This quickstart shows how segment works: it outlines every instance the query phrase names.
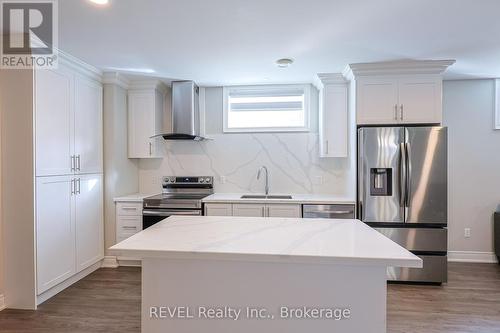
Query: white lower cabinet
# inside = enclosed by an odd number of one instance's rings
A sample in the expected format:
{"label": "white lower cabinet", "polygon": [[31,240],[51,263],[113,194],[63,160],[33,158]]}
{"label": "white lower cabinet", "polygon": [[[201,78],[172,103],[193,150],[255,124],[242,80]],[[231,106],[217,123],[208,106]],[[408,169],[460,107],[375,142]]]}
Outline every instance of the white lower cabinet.
{"label": "white lower cabinet", "polygon": [[298,218],[302,217],[301,205],[295,204],[269,204],[271,205],[266,205],[266,216],[271,217],[283,217]]}
{"label": "white lower cabinet", "polygon": [[77,191],[75,203],[76,253],[76,260],[77,270],[80,271],[90,266],[103,258],[104,254],[103,205],[103,187],[102,174],[90,175],[79,176],[77,180]]}
{"label": "white lower cabinet", "polygon": [[137,202],[128,202],[130,201],[123,202],[117,201],[115,206],[116,220],[116,243],[120,242],[137,233],[142,230],[142,212],[143,204],[141,200]]}
{"label": "white lower cabinet", "polygon": [[40,294],[70,277],[76,273],[75,260],[75,242],[74,209],[72,189],[73,189],[73,176],[54,176],[52,177],[43,177],[37,178],[36,185],[36,197],[37,207],[36,211],[37,263],[37,294]]}
{"label": "white lower cabinet", "polygon": [[291,217],[298,218],[302,217],[301,204],[270,204],[236,203],[232,204],[216,203],[205,203],[205,215],[210,216],[229,216],[252,217]]}
{"label": "white lower cabinet", "polygon": [[265,205],[263,204],[233,204],[233,216],[250,217],[264,217],[265,215]]}
{"label": "white lower cabinet", "polygon": [[219,204],[215,203],[213,204],[205,204],[205,215],[208,216],[232,216],[233,214],[233,209],[232,204],[225,204],[223,203]]}
{"label": "white lower cabinet", "polygon": [[103,258],[104,250],[103,234],[102,175],[98,175],[37,177],[36,182],[36,204],[37,274],[37,294],[39,295],[95,263]]}

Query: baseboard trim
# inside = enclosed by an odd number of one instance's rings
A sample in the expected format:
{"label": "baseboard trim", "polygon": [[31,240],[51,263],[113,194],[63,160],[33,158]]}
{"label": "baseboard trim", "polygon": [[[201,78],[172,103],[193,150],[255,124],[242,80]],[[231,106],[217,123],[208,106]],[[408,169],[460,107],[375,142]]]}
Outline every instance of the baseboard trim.
{"label": "baseboard trim", "polygon": [[6,307],[5,302],[5,298],[3,294],[0,294],[0,311],[4,310]]}
{"label": "baseboard trim", "polygon": [[104,268],[117,268],[121,266],[130,267],[140,267],[142,266],[142,262],[140,259],[128,257],[116,256],[105,256],[101,267]]}
{"label": "baseboard trim", "polygon": [[116,256],[105,256],[102,263],[101,268],[115,268],[119,267],[118,261]]}
{"label": "baseboard trim", "polygon": [[124,257],[119,257],[117,258],[119,265],[119,266],[132,267],[141,267],[142,265],[142,261],[139,259]]}
{"label": "baseboard trim", "polygon": [[98,262],[92,265],[73,276],[64,281],[48,290],[37,296],[37,305],[39,305],[51,298],[60,292],[64,290],[73,284],[100,268],[102,264],[101,259]]}
{"label": "baseboard trim", "polygon": [[498,263],[496,255],[492,252],[465,251],[448,251],[448,262],[459,262],[480,263]]}

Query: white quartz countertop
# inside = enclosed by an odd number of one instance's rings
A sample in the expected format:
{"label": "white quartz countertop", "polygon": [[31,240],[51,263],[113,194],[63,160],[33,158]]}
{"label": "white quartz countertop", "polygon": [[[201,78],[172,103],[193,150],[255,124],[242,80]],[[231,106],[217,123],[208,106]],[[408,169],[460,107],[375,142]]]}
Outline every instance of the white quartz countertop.
{"label": "white quartz countertop", "polygon": [[422,260],[402,247],[360,221],[356,220],[244,217],[190,216],[172,216],[134,235],[110,248],[113,253],[141,258],[199,259],[216,260],[229,260],[267,262],[315,263],[407,267],[422,267]]}
{"label": "white quartz countertop", "polygon": [[[309,203],[320,204],[356,204],[355,200],[349,198],[330,195],[316,194],[291,194],[292,199],[242,199],[241,196],[249,193],[216,193],[204,198],[202,202],[209,203],[279,203],[294,203],[305,204]],[[250,193],[254,195],[259,193]],[[272,195],[277,194],[279,193],[272,193]]]}
{"label": "white quartz countertop", "polygon": [[143,193],[133,193],[135,194],[131,194],[113,198],[114,202],[142,202],[144,198],[158,194],[159,193],[151,193],[147,194]]}

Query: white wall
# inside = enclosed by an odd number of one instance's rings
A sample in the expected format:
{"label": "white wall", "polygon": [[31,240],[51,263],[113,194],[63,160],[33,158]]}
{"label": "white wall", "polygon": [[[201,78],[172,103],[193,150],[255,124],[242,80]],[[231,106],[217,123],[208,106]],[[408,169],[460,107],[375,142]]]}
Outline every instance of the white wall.
{"label": "white wall", "polygon": [[2,145],[1,149],[2,157],[1,161],[2,209],[2,228],[3,266],[4,274],[3,278],[5,302],[9,307],[20,309],[36,309],[35,260],[35,231],[33,225],[33,220],[35,213],[34,201],[28,199],[34,197],[33,177],[34,173],[33,134],[33,70],[2,70],[0,76],[0,102]]}
{"label": "white wall", "polygon": [[138,164],[137,160],[128,159],[127,154],[127,93],[125,89],[119,86],[112,84],[104,84],[104,91],[104,172],[105,177],[104,192],[105,236],[105,250],[115,244],[115,211],[113,198],[119,196],[138,192],[139,188],[138,171]]}
{"label": "white wall", "polygon": [[[311,125],[311,133],[263,133],[241,134],[222,134],[222,111],[223,105],[222,88],[206,88],[206,132],[213,140],[201,142],[188,141],[166,142],[164,146],[166,157],[162,160],[141,160],[139,165],[140,169],[140,191],[147,193],[161,191],[161,175],[212,175],[216,177],[215,192],[264,192],[264,181],[256,179],[258,168],[265,164],[270,170],[270,190],[275,193],[327,193],[346,197],[350,199],[355,199],[355,170],[353,158],[337,159],[330,158],[322,159],[318,157],[318,119],[317,90],[312,88]],[[221,175],[226,178],[225,184],[220,181]]]}
{"label": "white wall", "polygon": [[[3,250],[4,246],[4,242],[2,232],[2,214],[3,216],[2,209],[2,179],[0,179],[0,308],[1,310],[3,300],[4,282],[4,271],[3,260],[4,252]],[[2,118],[1,114],[2,110],[0,108],[0,176],[1,174],[1,167],[2,163],[1,158],[2,158],[1,149],[1,127],[2,129],[1,122],[1,118]],[[2,101],[0,100],[0,106],[1,104],[2,106]],[[1,99],[2,98],[0,92],[0,99]]]}
{"label": "white wall", "polygon": [[[445,81],[443,93],[444,125],[449,127],[449,251],[468,251],[493,252],[492,215],[500,203],[500,130],[493,130],[494,101],[494,80],[466,80],[464,81]],[[471,228],[471,238],[464,238],[464,228]]]}

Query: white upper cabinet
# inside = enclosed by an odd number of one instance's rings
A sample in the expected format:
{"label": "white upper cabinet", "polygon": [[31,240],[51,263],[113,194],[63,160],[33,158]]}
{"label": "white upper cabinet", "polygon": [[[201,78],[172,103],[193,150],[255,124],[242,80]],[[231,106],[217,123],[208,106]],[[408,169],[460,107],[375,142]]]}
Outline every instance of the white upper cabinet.
{"label": "white upper cabinet", "polygon": [[35,71],[35,102],[34,100],[35,110],[36,172],[37,176],[56,175],[72,174],[73,131],[73,82],[72,73],[61,67],[56,70],[43,70]]}
{"label": "white upper cabinet", "polygon": [[389,124],[397,122],[399,118],[398,113],[398,85],[397,81],[391,79],[376,78],[372,79],[366,79],[360,80],[357,84],[357,124]]}
{"label": "white upper cabinet", "polygon": [[78,272],[102,259],[104,254],[103,219],[103,188],[102,173],[95,175],[85,175],[79,176],[76,180],[75,220],[76,236],[76,266]]}
{"label": "white upper cabinet", "polygon": [[163,157],[162,151],[163,137],[158,137],[152,138],[153,136],[164,133],[164,119],[166,86],[157,80],[147,81],[133,82],[128,93],[128,158],[159,158]]}
{"label": "white upper cabinet", "polygon": [[400,79],[398,84],[399,90],[399,98],[400,116],[399,120],[404,123],[442,123],[442,80],[439,78],[434,78],[408,78]]}
{"label": "white upper cabinet", "polygon": [[35,107],[36,176],[64,175],[78,173],[103,173],[103,143],[102,84],[90,78],[84,77],[68,67],[60,64],[58,70],[36,70],[34,87],[35,93],[34,103]]}
{"label": "white upper cabinet", "polygon": [[405,124],[440,124],[442,120],[442,74],[448,66],[453,64],[454,60],[446,60],[436,61],[431,60],[427,61],[408,61],[381,63],[359,64],[351,64],[345,75],[355,80],[356,98],[356,119],[358,125],[382,125]]}
{"label": "white upper cabinet", "polygon": [[319,135],[320,139],[319,143],[320,157],[348,157],[348,90],[347,83],[340,74],[317,74],[321,80],[319,94]]}
{"label": "white upper cabinet", "polygon": [[103,136],[102,85],[92,80],[77,75],[75,78],[75,149],[77,173],[102,173],[103,169]]}
{"label": "white upper cabinet", "polygon": [[441,123],[442,114],[441,105],[441,79],[432,76],[427,78],[423,77],[381,78],[360,79],[357,83],[357,123],[361,125],[370,124],[411,124],[426,123],[433,124]]}

